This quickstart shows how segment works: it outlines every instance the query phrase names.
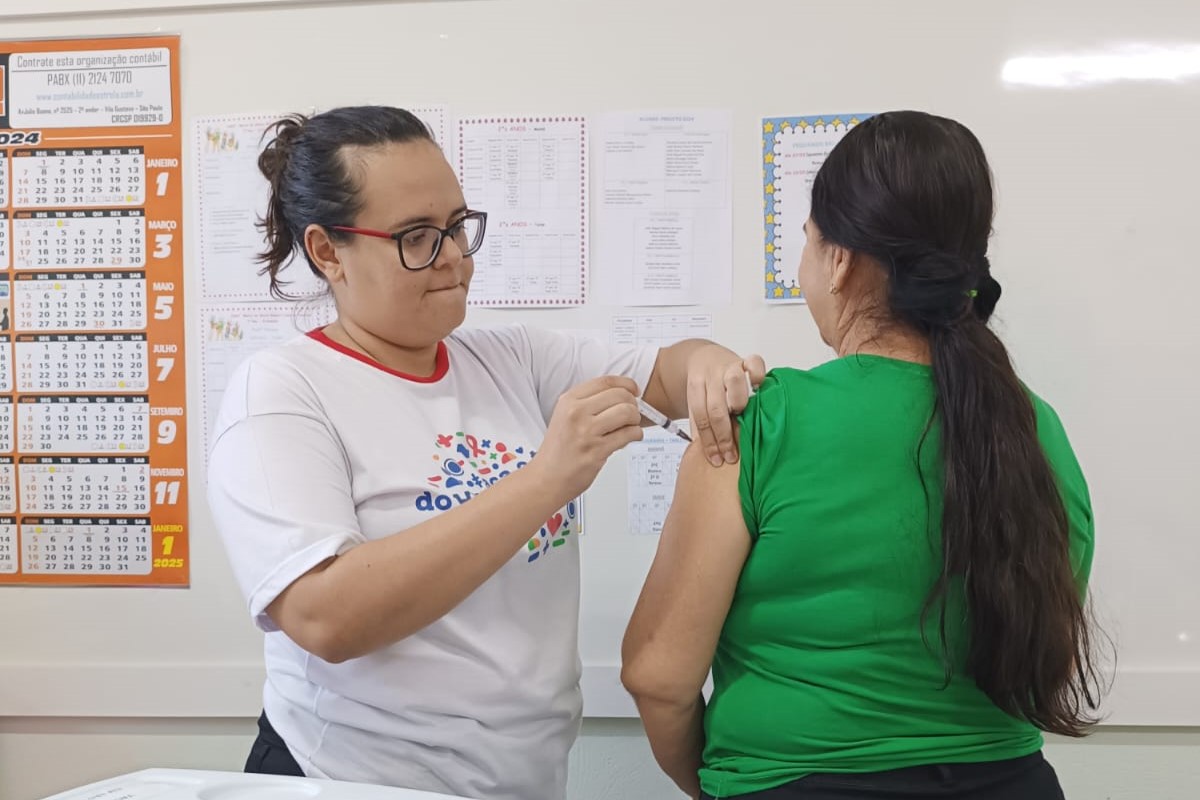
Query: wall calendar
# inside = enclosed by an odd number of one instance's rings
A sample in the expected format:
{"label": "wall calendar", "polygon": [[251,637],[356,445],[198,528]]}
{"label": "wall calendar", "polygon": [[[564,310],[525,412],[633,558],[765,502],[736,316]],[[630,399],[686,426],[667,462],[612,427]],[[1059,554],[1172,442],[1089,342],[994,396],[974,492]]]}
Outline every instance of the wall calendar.
{"label": "wall calendar", "polygon": [[0,42],[0,584],[143,586],[186,586],[189,582],[183,287],[182,151],[178,36]]}

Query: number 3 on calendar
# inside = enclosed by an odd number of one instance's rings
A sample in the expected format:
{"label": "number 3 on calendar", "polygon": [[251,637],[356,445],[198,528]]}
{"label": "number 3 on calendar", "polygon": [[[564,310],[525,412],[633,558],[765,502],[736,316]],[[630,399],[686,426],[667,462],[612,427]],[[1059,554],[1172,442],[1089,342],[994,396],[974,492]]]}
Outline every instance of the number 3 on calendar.
{"label": "number 3 on calendar", "polygon": [[164,259],[169,257],[172,252],[171,244],[173,240],[173,234],[167,233],[155,235],[155,247],[152,254],[153,258],[158,259]]}

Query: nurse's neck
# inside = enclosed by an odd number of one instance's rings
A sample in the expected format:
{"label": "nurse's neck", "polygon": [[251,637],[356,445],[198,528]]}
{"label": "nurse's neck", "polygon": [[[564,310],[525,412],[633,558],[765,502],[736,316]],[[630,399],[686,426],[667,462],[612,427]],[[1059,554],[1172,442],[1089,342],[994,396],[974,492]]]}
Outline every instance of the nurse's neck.
{"label": "nurse's neck", "polygon": [[415,346],[400,345],[373,334],[350,321],[340,318],[324,328],[324,334],[332,341],[365,356],[372,361],[392,371],[422,378],[433,376],[437,369],[438,342]]}

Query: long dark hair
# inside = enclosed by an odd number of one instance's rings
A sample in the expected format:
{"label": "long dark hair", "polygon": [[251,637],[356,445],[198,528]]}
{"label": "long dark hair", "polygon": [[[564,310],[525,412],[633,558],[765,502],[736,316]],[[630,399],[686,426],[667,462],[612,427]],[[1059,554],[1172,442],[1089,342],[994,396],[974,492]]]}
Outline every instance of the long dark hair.
{"label": "long dark hair", "polygon": [[946,600],[952,585],[961,580],[970,619],[965,671],[999,708],[1048,732],[1079,737],[1094,721],[1099,695],[1092,645],[1091,617],[1070,567],[1068,518],[1054,474],[1038,440],[1034,404],[1016,375],[1004,345],[986,325],[1001,295],[1001,286],[991,275],[987,251],[993,216],[993,190],[989,166],[978,139],[960,123],[918,112],[902,111],[873,116],[850,131],[822,165],[813,183],[811,217],[824,239],[873,258],[888,271],[886,317],[929,338],[935,395],[932,425],[940,425],[944,465],[941,572],[922,610],[922,629],[931,609],[939,608],[939,630],[948,681],[952,673],[946,641]]}
{"label": "long dark hair", "polygon": [[[304,249],[304,231],[310,224],[333,225],[351,225],[360,208],[359,190],[345,152],[348,147],[373,147],[393,143],[433,139],[428,127],[410,111],[386,106],[339,107],[310,117],[299,114],[290,115],[273,123],[266,132],[271,138],[258,160],[259,169],[271,184],[267,213],[257,222],[267,238],[267,248],[257,256],[262,266],[259,273],[269,276],[271,294],[289,300],[280,273],[292,260],[298,250],[303,253],[313,274],[324,277]],[[345,235],[329,228],[331,238]]]}

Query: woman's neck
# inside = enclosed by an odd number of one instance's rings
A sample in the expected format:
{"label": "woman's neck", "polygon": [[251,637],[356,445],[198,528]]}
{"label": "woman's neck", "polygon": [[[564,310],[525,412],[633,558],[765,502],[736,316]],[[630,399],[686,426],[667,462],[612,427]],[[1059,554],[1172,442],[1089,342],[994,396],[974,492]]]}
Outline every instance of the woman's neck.
{"label": "woman's neck", "polygon": [[834,347],[839,357],[862,354],[867,355],[875,355],[898,360],[929,365],[931,361],[930,343],[927,337],[906,327],[898,325],[889,325],[884,327],[862,320],[853,325],[845,331]]}

